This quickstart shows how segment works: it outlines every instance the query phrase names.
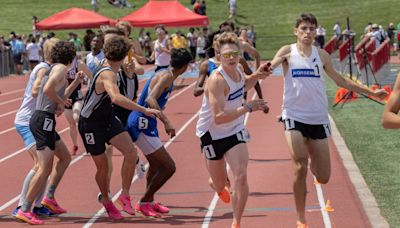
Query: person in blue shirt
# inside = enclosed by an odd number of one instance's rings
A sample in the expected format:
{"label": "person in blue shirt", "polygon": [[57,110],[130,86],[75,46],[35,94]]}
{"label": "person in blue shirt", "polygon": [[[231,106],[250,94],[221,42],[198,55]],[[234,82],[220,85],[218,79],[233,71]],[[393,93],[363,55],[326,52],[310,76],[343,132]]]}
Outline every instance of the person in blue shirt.
{"label": "person in blue shirt", "polygon": [[[141,213],[145,216],[154,217],[160,217],[160,213],[168,213],[170,209],[154,201],[154,195],[172,176],[176,170],[175,163],[162,144],[158,134],[156,118],[146,116],[143,112],[132,111],[128,119],[126,127],[132,139],[141,150],[146,157],[149,163],[149,167],[147,179],[147,186],[146,191],[134,208],[136,211]],[[156,72],[146,83],[137,104],[142,106],[159,110],[161,111],[160,119],[163,123],[167,134],[171,137],[175,137],[175,129],[167,117],[162,111],[163,110],[173,89],[179,89],[187,85],[174,85],[175,79],[185,72],[189,63],[193,58],[187,49],[182,48],[178,49],[172,49],[171,56],[170,67]]]}

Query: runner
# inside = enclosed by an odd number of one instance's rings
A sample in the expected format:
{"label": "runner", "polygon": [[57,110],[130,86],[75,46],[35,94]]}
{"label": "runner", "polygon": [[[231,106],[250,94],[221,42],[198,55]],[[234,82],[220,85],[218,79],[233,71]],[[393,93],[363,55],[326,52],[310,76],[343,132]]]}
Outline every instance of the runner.
{"label": "runner", "polygon": [[[66,77],[67,71],[76,55],[75,49],[72,43],[64,41],[58,41],[52,49],[51,54],[51,60],[53,64],[47,72],[42,80],[37,100],[36,109],[30,120],[30,129],[35,139],[39,166],[38,170],[32,179],[25,200],[16,215],[17,219],[36,225],[45,223],[31,212],[32,204],[46,184],[48,178],[53,167],[53,161],[55,153],[69,158],[67,163],[57,163],[56,170],[53,174],[56,175],[58,171],[62,176],[69,164],[70,160],[69,153],[59,136],[55,130],[56,123],[55,119],[55,115],[60,116],[64,110],[64,106],[68,106],[72,104],[66,99],[81,81],[83,77],[82,73],[79,74],[77,80],[67,88]],[[51,209],[54,213],[59,214],[67,212],[59,206],[54,198],[55,190],[60,180],[56,180],[58,182],[50,184],[47,195],[43,200],[42,204]],[[57,144],[62,150],[55,150]]]}
{"label": "runner", "polygon": [[234,188],[232,197],[233,217],[232,227],[239,227],[247,199],[248,195],[247,173],[248,153],[246,143],[250,137],[244,125],[244,117],[245,113],[264,109],[266,105],[262,99],[250,101],[243,105],[243,95],[245,91],[251,88],[256,84],[257,80],[267,77],[270,73],[269,65],[267,63],[262,65],[253,75],[245,76],[242,68],[238,66],[239,62],[240,46],[237,36],[233,33],[224,32],[217,40],[219,49],[217,51],[220,55],[221,64],[211,75],[206,85],[201,109],[196,129],[196,135],[200,138],[201,144],[201,148],[206,160],[206,164],[210,177],[209,184],[215,190],[222,201],[226,203],[230,203],[230,196],[229,189],[226,187],[227,183],[226,163],[228,163],[233,173]]}
{"label": "runner", "polygon": [[[143,196],[135,206],[135,210],[141,213],[145,216],[156,217],[160,217],[160,213],[168,213],[169,209],[159,203],[154,201],[154,195],[172,176],[176,170],[174,162],[164,147],[158,135],[157,122],[156,118],[147,117],[142,113],[134,110],[129,116],[127,127],[129,133],[135,143],[141,150],[146,157],[149,163],[149,168],[147,178],[147,187]],[[147,82],[141,94],[138,104],[148,107],[156,109],[160,111],[160,119],[163,123],[167,134],[171,136],[171,138],[175,136],[175,129],[169,120],[163,113],[164,108],[173,89],[180,89],[187,85],[174,86],[174,80],[186,71],[188,65],[192,59],[191,55],[187,49],[171,49],[171,57],[170,68],[160,70],[153,75]]]}
{"label": "runner", "polygon": [[[72,151],[72,155],[76,155],[78,148],[77,136],[78,134],[77,127],[77,123],[79,119],[79,115],[82,108],[83,98],[83,93],[80,83],[72,93],[69,98],[73,104],[70,106],[66,106],[64,112],[66,118],[70,128],[70,135],[73,145]],[[90,69],[81,61],[75,58],[70,69],[67,74],[67,78],[68,84],[71,84],[75,79],[78,72],[82,71],[85,75],[85,77],[92,78],[92,73]]]}
{"label": "runner", "polygon": [[[22,103],[16,115],[14,123],[15,123],[15,128],[22,138],[24,142],[26,150],[32,158],[34,162],[33,168],[29,171],[24,180],[17,208],[13,210],[13,216],[15,216],[22,205],[25,199],[31,180],[38,170],[39,168],[38,158],[36,152],[36,142],[29,128],[29,121],[36,108],[36,100],[37,92],[35,92],[35,96],[32,96],[32,90],[35,80],[39,77],[38,84],[40,84],[41,80],[46,72],[50,67],[51,63],[51,51],[54,46],[59,40],[52,37],[44,46],[44,59],[45,61],[35,66],[30,75],[30,77],[26,87]],[[34,203],[33,213],[38,216],[42,215],[46,215],[48,216],[53,214],[50,210],[42,206],[41,202],[44,196],[46,188],[46,185],[44,185]]]}
{"label": "runner", "polygon": [[132,215],[135,213],[131,205],[131,200],[129,194],[131,183],[135,170],[135,164],[137,157],[137,152],[127,132],[125,132],[121,123],[115,116],[112,106],[113,103],[130,110],[139,110],[150,116],[159,116],[159,111],[142,107],[120,94],[117,85],[117,74],[130,48],[129,41],[127,38],[115,35],[105,40],[104,51],[106,58],[103,64],[97,70],[92,81],[84,102],[79,121],[79,131],[87,151],[91,154],[96,166],[97,170],[95,178],[102,194],[102,203],[111,219],[118,220],[123,218],[119,210],[115,207],[108,194],[110,181],[108,175],[108,162],[105,153],[105,143],[113,145],[123,154],[124,158],[123,164],[121,169],[122,185],[122,192],[118,199],[124,203],[124,211]]}
{"label": "runner", "polygon": [[297,227],[302,228],[307,227],[305,215],[306,195],[307,191],[306,182],[308,159],[311,159],[310,169],[317,179],[319,183],[326,184],[329,180],[331,171],[330,166],[330,160],[328,142],[327,138],[331,135],[328,114],[328,103],[326,93],[326,87],[323,75],[323,70],[334,80],[337,85],[356,92],[363,93],[377,97],[384,97],[387,93],[382,89],[373,91],[350,80],[342,76],[333,68],[329,54],[324,49],[319,49],[312,45],[316,34],[317,20],[313,14],[301,14],[296,21],[294,32],[297,38],[297,42],[293,44],[283,46],[277,53],[272,62],[272,68],[278,67],[282,63],[284,75],[284,88],[282,114],[281,118],[284,125],[286,139],[289,147],[293,162],[295,177],[293,183],[293,188],[297,213]]}

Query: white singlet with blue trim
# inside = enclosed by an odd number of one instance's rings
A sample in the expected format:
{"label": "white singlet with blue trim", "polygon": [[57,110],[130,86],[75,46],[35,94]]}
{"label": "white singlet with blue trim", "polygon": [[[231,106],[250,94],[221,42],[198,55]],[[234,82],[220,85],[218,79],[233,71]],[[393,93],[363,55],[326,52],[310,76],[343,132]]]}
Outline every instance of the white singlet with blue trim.
{"label": "white singlet with blue trim", "polygon": [[298,51],[296,44],[292,44],[288,65],[288,70],[284,78],[284,88],[282,112],[282,119],[292,119],[302,123],[314,125],[325,124],[329,124],[328,111],[328,102],[326,92],[326,86],[323,74],[323,64],[318,53],[318,49],[312,45],[312,54],[308,57],[301,56]]}
{"label": "white singlet with blue trim", "polygon": [[[203,99],[201,109],[198,120],[196,130],[196,135],[199,137],[203,136],[208,130],[213,140],[216,140],[228,137],[237,133],[245,128],[244,123],[244,115],[241,116],[230,122],[221,124],[216,124],[214,118],[208,98],[206,95],[203,95]],[[226,110],[233,110],[238,108],[243,105],[243,97],[244,93],[245,79],[238,67],[237,70],[240,75],[240,81],[238,82],[233,81],[229,75],[228,76],[221,66],[216,69],[222,76],[227,83],[229,87],[229,93],[225,97],[226,102],[224,108]]]}
{"label": "white singlet with blue trim", "polygon": [[30,75],[29,80],[26,86],[24,94],[22,103],[16,115],[14,123],[19,125],[28,126],[29,126],[29,121],[32,115],[36,109],[36,98],[32,97],[32,88],[37,76],[37,74],[40,69],[45,68],[46,70],[50,68],[49,64],[45,62],[42,62],[35,66]]}

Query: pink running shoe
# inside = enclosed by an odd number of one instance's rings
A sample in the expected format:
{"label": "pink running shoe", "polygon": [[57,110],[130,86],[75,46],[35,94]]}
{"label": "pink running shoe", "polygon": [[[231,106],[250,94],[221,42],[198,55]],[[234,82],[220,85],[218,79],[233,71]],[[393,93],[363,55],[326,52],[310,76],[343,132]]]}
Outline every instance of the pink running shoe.
{"label": "pink running shoe", "polygon": [[103,205],[107,212],[109,217],[110,218],[114,220],[120,220],[124,218],[120,212],[115,206],[112,201],[108,201],[110,202],[106,204],[104,202]]}
{"label": "pink running shoe", "polygon": [[47,197],[44,197],[41,203],[42,205],[47,207],[49,209],[55,214],[62,214],[67,212],[67,211],[59,206],[56,201],[55,198],[51,199],[46,196]]}
{"label": "pink running shoe", "polygon": [[154,202],[153,206],[153,210],[160,213],[169,213],[170,209],[167,207],[158,202]]}
{"label": "pink running shoe", "polygon": [[44,221],[40,220],[36,215],[31,212],[24,212],[20,209],[19,209],[16,215],[16,219],[17,218],[32,225],[40,225],[44,224]]}
{"label": "pink running shoe", "polygon": [[157,213],[157,212],[153,210],[153,208],[152,204],[148,202],[142,203],[138,202],[135,206],[135,208],[136,212],[140,212],[143,215],[147,217],[154,217],[158,218],[162,216],[161,215]]}
{"label": "pink running shoe", "polygon": [[135,215],[135,210],[132,208],[131,204],[131,200],[129,195],[125,195],[125,196],[120,195],[117,200],[118,204],[120,204],[120,205],[125,212],[131,215]]}

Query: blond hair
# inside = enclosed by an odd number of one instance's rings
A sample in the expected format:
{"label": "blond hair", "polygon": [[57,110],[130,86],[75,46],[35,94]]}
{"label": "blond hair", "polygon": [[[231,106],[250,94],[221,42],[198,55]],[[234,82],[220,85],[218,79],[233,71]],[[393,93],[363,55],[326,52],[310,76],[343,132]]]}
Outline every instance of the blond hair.
{"label": "blond hair", "polygon": [[127,30],[129,34],[128,33],[128,37],[131,33],[132,28],[129,22],[125,21],[120,21],[114,26],[118,27],[116,28],[125,27]]}
{"label": "blond hair", "polygon": [[43,46],[43,50],[44,56],[45,61],[50,62],[51,62],[52,59],[51,54],[52,50],[56,43],[57,43],[61,40],[57,38],[51,38],[47,40],[46,41]]}
{"label": "blond hair", "polygon": [[227,44],[231,44],[235,45],[240,49],[239,39],[238,38],[236,34],[232,32],[224,32],[217,38],[216,43],[216,44],[219,50],[223,45]]}

